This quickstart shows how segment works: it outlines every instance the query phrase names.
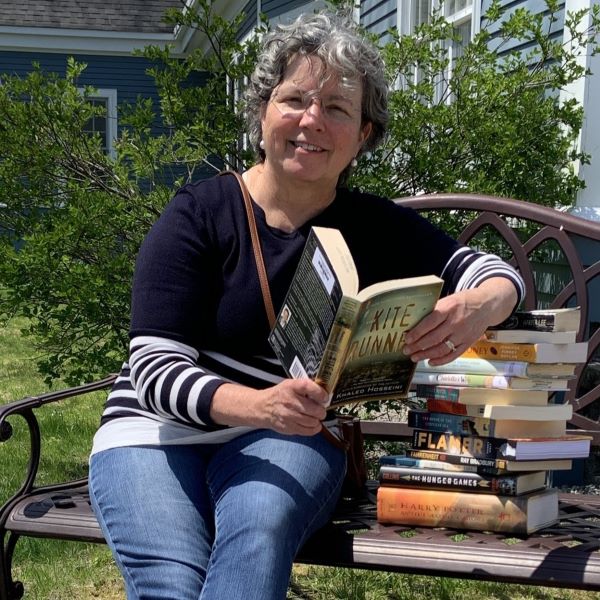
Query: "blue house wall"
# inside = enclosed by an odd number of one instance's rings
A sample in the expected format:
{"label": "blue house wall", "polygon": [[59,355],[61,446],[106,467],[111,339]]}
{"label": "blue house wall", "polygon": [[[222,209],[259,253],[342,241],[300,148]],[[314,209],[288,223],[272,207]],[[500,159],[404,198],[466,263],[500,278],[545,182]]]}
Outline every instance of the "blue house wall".
{"label": "blue house wall", "polygon": [[388,30],[397,28],[398,19],[396,0],[364,0],[361,2],[360,17],[360,23],[368,32],[378,35],[382,45],[392,40]]}
{"label": "blue house wall", "polygon": [[[142,57],[127,56],[71,55],[55,53],[5,51],[0,53],[0,74],[8,74],[23,77],[33,69],[33,63],[38,63],[43,71],[57,73],[61,78],[65,76],[68,56],[72,56],[77,62],[87,64],[86,68],[78,79],[78,85],[117,90],[117,105],[134,104],[139,96],[152,99],[156,112],[159,107],[159,99],[154,80],[146,71],[153,66],[152,62]],[[155,124],[155,134],[161,130],[160,121]],[[201,85],[201,77],[197,76],[198,82]]]}

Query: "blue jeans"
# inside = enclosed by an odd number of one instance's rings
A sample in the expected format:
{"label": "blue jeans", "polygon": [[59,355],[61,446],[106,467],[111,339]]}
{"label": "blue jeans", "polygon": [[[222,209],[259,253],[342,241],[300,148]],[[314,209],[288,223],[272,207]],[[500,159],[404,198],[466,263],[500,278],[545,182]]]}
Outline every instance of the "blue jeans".
{"label": "blue jeans", "polygon": [[218,446],[198,445],[124,447],[107,450],[92,456],[90,466],[90,494],[92,505],[124,579],[128,599],[211,600],[265,600],[285,598],[294,557],[304,541],[327,521],[338,499],[345,469],[345,454],[320,436],[284,436],[268,430],[256,430]]}

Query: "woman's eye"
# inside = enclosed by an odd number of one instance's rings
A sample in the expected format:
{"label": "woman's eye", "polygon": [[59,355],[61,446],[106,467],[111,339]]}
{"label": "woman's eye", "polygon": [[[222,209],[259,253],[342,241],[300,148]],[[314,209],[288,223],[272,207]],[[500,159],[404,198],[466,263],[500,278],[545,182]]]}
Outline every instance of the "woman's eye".
{"label": "woman's eye", "polygon": [[348,108],[342,105],[335,104],[327,106],[327,111],[328,111],[334,114],[346,116],[350,116],[350,113]]}
{"label": "woman's eye", "polygon": [[298,96],[287,96],[289,97],[284,97],[282,100],[283,103],[294,106],[298,106],[302,104],[303,102],[302,98]]}

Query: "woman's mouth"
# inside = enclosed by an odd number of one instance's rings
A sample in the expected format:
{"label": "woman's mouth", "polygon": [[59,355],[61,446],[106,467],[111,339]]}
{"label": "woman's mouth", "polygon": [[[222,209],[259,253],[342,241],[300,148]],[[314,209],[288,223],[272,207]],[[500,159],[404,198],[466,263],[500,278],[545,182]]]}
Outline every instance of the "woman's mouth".
{"label": "woman's mouth", "polygon": [[316,146],[315,145],[303,142],[292,142],[293,145],[297,148],[310,152],[323,152],[323,148]]}

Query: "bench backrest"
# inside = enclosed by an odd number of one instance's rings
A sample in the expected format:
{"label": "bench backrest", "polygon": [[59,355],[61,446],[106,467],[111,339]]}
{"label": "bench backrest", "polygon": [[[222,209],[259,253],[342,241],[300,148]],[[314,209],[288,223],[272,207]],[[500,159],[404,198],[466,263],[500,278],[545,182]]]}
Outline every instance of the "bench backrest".
{"label": "bench backrest", "polygon": [[582,313],[581,326],[577,337],[578,341],[589,340],[588,362],[579,368],[566,396],[575,409],[570,425],[592,433],[594,446],[600,444],[600,224],[550,208],[517,200],[474,194],[434,194],[395,200],[397,204],[411,207],[425,214],[432,211],[441,227],[452,221],[461,223],[462,232],[453,234],[463,243],[478,247],[478,240],[492,244],[492,251],[498,243],[505,250],[503,257],[518,269],[525,280],[526,294],[522,307],[526,309],[580,306]]}

